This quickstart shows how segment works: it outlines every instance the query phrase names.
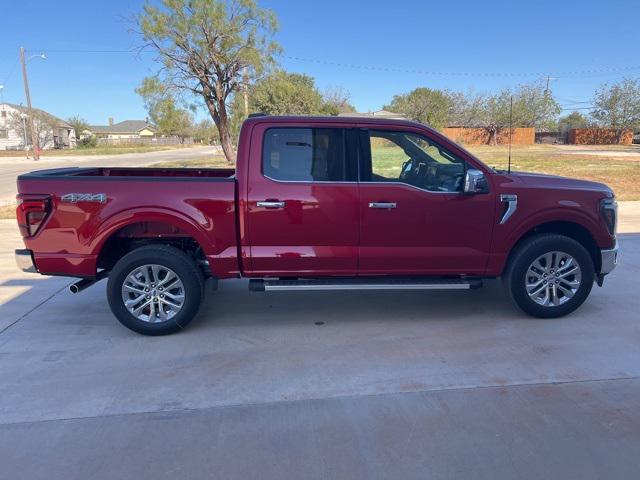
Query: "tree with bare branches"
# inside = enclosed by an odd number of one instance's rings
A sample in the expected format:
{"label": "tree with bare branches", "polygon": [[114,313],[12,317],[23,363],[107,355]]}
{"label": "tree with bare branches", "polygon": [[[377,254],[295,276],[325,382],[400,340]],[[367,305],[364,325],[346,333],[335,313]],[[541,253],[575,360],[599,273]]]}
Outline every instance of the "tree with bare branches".
{"label": "tree with bare branches", "polygon": [[[519,85],[514,89],[507,88],[492,94],[475,94],[455,95],[454,121],[457,125],[484,128],[488,134],[488,144],[497,145],[499,135],[509,128],[510,124],[514,127],[552,128],[560,111],[560,107],[547,89],[539,83]],[[513,110],[511,116],[511,102],[513,102]]]}
{"label": "tree with bare branches", "polygon": [[[54,146],[54,131],[57,121],[55,118],[43,111],[34,108],[33,113],[33,124],[40,148],[49,148]],[[23,149],[31,145],[31,140],[33,137],[31,131],[31,122],[23,120],[22,116],[28,112],[25,108],[9,114],[8,124],[10,128],[16,131],[20,139],[27,138],[27,146],[23,145]]]}
{"label": "tree with bare branches", "polygon": [[271,11],[259,8],[254,0],[162,0],[160,7],[146,2],[142,13],[135,19],[146,45],[156,51],[162,66],[156,77],[168,87],[181,95],[191,95],[202,99],[219,132],[221,144],[227,161],[232,162],[236,159],[231,138],[229,105],[235,93],[243,88],[244,82],[257,79],[273,62],[273,55],[279,51],[279,46],[270,39],[277,29],[276,17]]}

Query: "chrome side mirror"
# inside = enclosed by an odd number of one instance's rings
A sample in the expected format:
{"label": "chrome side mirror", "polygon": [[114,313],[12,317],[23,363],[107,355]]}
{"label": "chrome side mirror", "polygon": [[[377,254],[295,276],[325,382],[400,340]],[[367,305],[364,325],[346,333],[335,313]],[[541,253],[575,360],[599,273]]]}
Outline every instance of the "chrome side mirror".
{"label": "chrome side mirror", "polygon": [[488,184],[485,175],[480,170],[474,169],[468,169],[466,172],[464,181],[463,192],[468,194],[483,193],[488,193]]}

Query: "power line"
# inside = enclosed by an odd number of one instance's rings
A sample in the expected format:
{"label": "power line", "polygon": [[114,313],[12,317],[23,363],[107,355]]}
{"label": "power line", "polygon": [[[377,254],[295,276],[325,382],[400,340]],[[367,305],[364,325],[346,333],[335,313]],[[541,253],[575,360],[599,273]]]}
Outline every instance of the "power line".
{"label": "power line", "polygon": [[2,83],[2,85],[6,85],[13,75],[17,69],[17,67],[19,63],[19,57],[13,65],[12,69],[11,69]]}
{"label": "power line", "polygon": [[[280,55],[281,58],[296,61],[352,69],[393,73],[414,74],[430,76],[453,77],[479,77],[526,78],[537,77],[542,79],[577,78],[592,78],[596,76],[600,76],[640,70],[640,65],[635,65],[619,67],[609,67],[593,69],[540,72],[461,72],[417,69],[402,67],[388,67],[377,65],[371,65],[339,62],[314,58],[285,55]],[[80,54],[137,54],[146,53],[153,54],[153,51],[136,48],[132,49],[35,49],[29,49],[51,53]]]}
{"label": "power line", "polygon": [[559,105],[560,107],[575,108],[586,108],[589,106],[594,106],[593,100],[588,102],[580,102],[576,104],[572,104],[560,103]]}
{"label": "power line", "polygon": [[[538,72],[461,72],[417,69],[402,67],[390,67],[374,65],[347,63],[321,59],[286,55],[280,55],[281,58],[301,62],[311,63],[334,66],[344,68],[397,73],[409,73],[436,76],[457,76],[480,77],[534,77],[547,78],[551,76],[575,77],[615,73],[636,71],[640,69],[640,65],[635,65],[619,67],[609,67],[593,69]],[[156,53],[149,50],[144,50],[136,48],[132,49],[34,49],[29,50],[45,51],[51,53],[84,54],[125,54]]]}
{"label": "power line", "polygon": [[556,99],[569,105],[572,104],[588,104],[592,103],[592,100],[584,101],[579,101],[568,99],[563,98],[559,97],[556,96]]}
{"label": "power line", "polygon": [[570,110],[574,111],[575,110],[594,110],[598,107],[569,107],[567,108],[561,108],[562,111],[566,111]]}
{"label": "power line", "polygon": [[345,63],[287,55],[281,55],[282,58],[296,61],[328,65],[346,68],[381,71],[399,73],[412,73],[425,75],[442,76],[469,76],[492,77],[535,77],[550,78],[551,75],[556,76],[566,77],[608,73],[616,73],[627,71],[640,70],[640,66],[636,65],[620,67],[613,67],[594,69],[541,72],[450,72],[444,71],[412,69],[396,67],[386,67],[370,65]]}
{"label": "power line", "polygon": [[31,48],[30,51],[43,51],[47,53],[70,53],[85,54],[94,53],[92,54],[101,53],[137,53],[139,49],[121,50],[109,50],[99,49],[95,50],[85,49],[39,49]]}

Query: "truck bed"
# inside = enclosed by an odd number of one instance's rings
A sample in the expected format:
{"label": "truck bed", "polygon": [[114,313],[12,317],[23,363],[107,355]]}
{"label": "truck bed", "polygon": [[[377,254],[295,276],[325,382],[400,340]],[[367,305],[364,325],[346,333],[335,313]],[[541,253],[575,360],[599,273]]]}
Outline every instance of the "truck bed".
{"label": "truck bed", "polygon": [[125,238],[135,235],[145,238],[191,238],[199,244],[206,258],[220,269],[214,273],[221,278],[236,275],[238,270],[236,232],[236,179],[234,169],[144,168],[99,167],[95,168],[67,168],[36,171],[18,176],[19,200],[46,197],[48,214],[36,234],[25,239],[26,246],[33,251],[38,269],[42,273],[85,277],[95,275],[102,247],[112,238]]}

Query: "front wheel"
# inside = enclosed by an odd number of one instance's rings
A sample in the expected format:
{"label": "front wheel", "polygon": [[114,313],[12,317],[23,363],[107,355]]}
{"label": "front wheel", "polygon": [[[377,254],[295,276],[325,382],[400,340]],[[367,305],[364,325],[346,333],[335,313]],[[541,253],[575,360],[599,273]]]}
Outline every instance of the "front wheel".
{"label": "front wheel", "polygon": [[165,245],[150,245],[135,249],[119,260],[110,273],[107,286],[107,297],[112,312],[124,326],[138,333],[149,335],[164,335],[177,332],[187,325],[197,313],[203,296],[203,277],[193,260],[183,252],[173,247]]}
{"label": "front wheel", "polygon": [[594,271],[593,261],[587,250],[578,242],[565,236],[554,234],[541,234],[530,238],[517,248],[509,262],[504,279],[507,291],[511,299],[525,312],[533,316],[543,318],[555,318],[571,313],[585,301],[593,287]]}

